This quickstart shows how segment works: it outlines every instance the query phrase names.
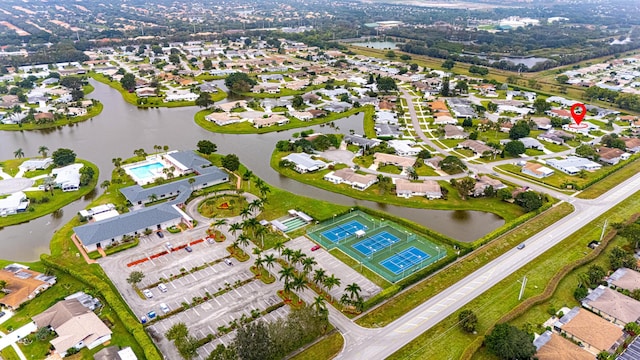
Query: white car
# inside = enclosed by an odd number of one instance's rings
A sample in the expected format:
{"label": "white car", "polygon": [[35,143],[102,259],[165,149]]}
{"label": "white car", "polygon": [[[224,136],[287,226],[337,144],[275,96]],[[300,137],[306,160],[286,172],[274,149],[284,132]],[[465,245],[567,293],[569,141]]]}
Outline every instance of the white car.
{"label": "white car", "polygon": [[153,296],[152,292],[148,289],[144,289],[143,291],[143,295],[144,294],[146,298],[153,298]]}
{"label": "white car", "polygon": [[162,303],[160,304],[160,308],[165,314],[169,312],[170,312],[170,310],[168,306],[164,303]]}

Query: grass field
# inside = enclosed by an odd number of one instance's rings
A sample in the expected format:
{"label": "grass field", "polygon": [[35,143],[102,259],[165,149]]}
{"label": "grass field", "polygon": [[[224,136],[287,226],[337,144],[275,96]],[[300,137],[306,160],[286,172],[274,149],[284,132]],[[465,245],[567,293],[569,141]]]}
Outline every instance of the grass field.
{"label": "grass field", "polygon": [[334,358],[341,350],[345,341],[339,331],[334,331],[318,342],[296,355],[290,358],[290,360],[325,360]]}

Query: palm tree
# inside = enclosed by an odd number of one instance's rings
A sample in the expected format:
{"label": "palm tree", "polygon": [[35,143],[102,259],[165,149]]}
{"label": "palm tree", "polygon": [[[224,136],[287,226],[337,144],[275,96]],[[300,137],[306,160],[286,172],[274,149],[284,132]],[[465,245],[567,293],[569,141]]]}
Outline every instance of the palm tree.
{"label": "palm tree", "polygon": [[314,302],[312,303],[312,307],[320,314],[325,314],[327,311],[325,300],[322,296],[318,296],[314,298]]}
{"label": "palm tree", "polygon": [[212,226],[221,227],[219,226],[227,225],[228,222],[227,219],[221,218],[223,219],[218,219],[210,225]]}
{"label": "palm tree", "polygon": [[349,293],[350,300],[351,299],[360,299],[360,295],[359,292],[361,291],[361,287],[356,283],[355,282],[351,284],[350,284],[345,287],[345,291]]}
{"label": "palm tree", "polygon": [[101,188],[106,191],[111,184],[109,180],[104,180],[100,185]]}
{"label": "palm tree", "polygon": [[264,234],[267,230],[267,228],[263,226],[258,226],[255,230],[254,235],[256,236],[260,236],[261,242],[261,248],[265,249],[264,248]]}
{"label": "palm tree", "polygon": [[261,179],[260,178],[256,178],[255,183],[255,185],[259,188],[265,186],[265,182]]}
{"label": "palm tree", "polygon": [[282,256],[284,256],[288,262],[289,260],[290,262],[290,257],[292,256],[293,252],[294,251],[289,248],[286,248],[282,250]]}
{"label": "palm tree", "polygon": [[18,149],[14,151],[14,157],[17,158],[23,158],[25,154],[24,153],[22,149],[20,148],[18,148]]}
{"label": "palm tree", "polygon": [[282,251],[285,247],[284,242],[280,241],[277,241],[275,245],[274,244],[274,249],[278,251],[280,257],[281,255],[282,257]]}
{"label": "palm tree", "polygon": [[314,271],[313,280],[316,285],[324,285],[324,282],[326,278],[326,274],[324,269],[320,268],[321,269],[317,269]]}
{"label": "palm tree", "polygon": [[6,288],[7,284],[8,283],[4,280],[0,280],[0,291],[4,290]]}
{"label": "palm tree", "polygon": [[293,289],[296,291],[302,291],[308,288],[304,275],[301,274],[293,277]]}
{"label": "palm tree", "polygon": [[245,247],[249,245],[250,241],[249,237],[247,236],[243,233],[242,235],[241,233],[237,240],[239,244]]}
{"label": "palm tree", "polygon": [[243,228],[251,229],[253,233],[254,237],[255,235],[255,230],[260,226],[261,226],[258,220],[254,217],[244,220],[243,223]]}
{"label": "palm tree", "polygon": [[169,150],[169,146],[168,145],[164,145],[163,148],[163,149],[165,152]]}
{"label": "palm tree", "polygon": [[258,247],[254,247],[252,251],[253,254],[258,256],[259,258],[259,256],[262,252],[262,250]]}
{"label": "palm tree", "polygon": [[49,150],[49,148],[45,146],[40,146],[38,152],[39,153],[43,156],[42,157],[46,158]]}
{"label": "palm tree", "polygon": [[153,193],[151,194],[150,194],[148,198],[149,200],[149,202],[154,202],[158,200],[158,196],[154,193]]}
{"label": "palm tree", "polygon": [[248,188],[250,192],[250,188],[251,184],[250,182],[252,175],[253,177],[253,173],[252,171],[247,169],[243,174],[242,177],[243,180],[248,182],[249,187]]}
{"label": "palm tree", "polygon": [[327,289],[327,292],[330,292],[331,289],[335,287],[340,286],[341,282],[342,281],[338,278],[336,278],[334,274],[329,275],[331,276],[325,278],[324,284]]}
{"label": "palm tree", "polygon": [[299,248],[298,250],[294,251],[290,257],[293,265],[296,266],[297,263],[302,262],[303,258],[307,257],[306,256]]}
{"label": "palm tree", "polygon": [[257,210],[255,209],[261,210],[263,206],[263,201],[260,199],[256,199],[251,202],[248,206],[250,210]]}
{"label": "palm tree", "polygon": [[263,199],[266,195],[267,194],[271,192],[270,188],[266,185],[259,187],[259,191],[261,195],[261,196]]}
{"label": "palm tree", "polygon": [[258,256],[255,260],[255,264],[256,268],[260,270],[261,269],[263,268],[264,259],[262,257]]}
{"label": "palm tree", "polygon": [[285,282],[285,286],[294,275],[294,268],[292,267],[283,267],[279,272],[280,276],[279,280],[283,280]]}
{"label": "palm tree", "polygon": [[317,263],[313,257],[307,257],[303,259],[302,260],[302,264],[304,273],[306,274],[311,272],[313,268],[313,266],[317,264]]}
{"label": "palm tree", "polygon": [[236,235],[236,233],[241,230],[242,230],[242,225],[239,223],[234,223],[229,226],[229,232],[230,230],[235,237]]}
{"label": "palm tree", "polygon": [[116,168],[120,168],[120,167],[122,163],[122,158],[118,157],[119,158],[114,158],[113,157],[112,162]]}
{"label": "palm tree", "polygon": [[276,261],[276,259],[274,255],[272,254],[266,254],[264,258],[264,262],[267,268],[268,269],[273,268],[274,264]]}
{"label": "palm tree", "polygon": [[247,206],[240,211],[240,215],[241,215],[243,219],[245,219],[251,216],[251,211]]}
{"label": "palm tree", "polygon": [[[188,179],[188,184],[189,182],[192,192],[193,190],[193,185],[196,181],[196,179],[192,177]],[[172,174],[174,173],[172,172],[171,172]]]}

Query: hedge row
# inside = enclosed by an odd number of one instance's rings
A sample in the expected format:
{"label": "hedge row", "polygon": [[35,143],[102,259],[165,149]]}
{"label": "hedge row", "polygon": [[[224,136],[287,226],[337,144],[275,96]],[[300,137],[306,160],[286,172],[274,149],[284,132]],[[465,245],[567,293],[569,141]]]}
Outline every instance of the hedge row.
{"label": "hedge row", "polygon": [[67,274],[75,278],[80,281],[88,287],[94,289],[105,301],[110,306],[121,321],[126,329],[136,340],[144,352],[144,358],[152,360],[161,360],[162,357],[157,348],[146,333],[136,317],[130,311],[119,294],[108,279],[102,279],[96,275],[77,271],[54,261],[50,255],[44,254],[40,256],[42,263],[50,267]]}
{"label": "hedge row", "polygon": [[[553,296],[561,280],[565,277],[572,271],[592,261],[597,257],[605,250],[609,243],[617,234],[617,230],[611,229],[603,239],[601,244],[590,253],[584,257],[564,266],[560,271],[555,274],[541,294],[527,299],[520,304],[497,321],[496,324],[510,321],[522,315],[532,307],[540,304],[546,301]],[[465,350],[460,359],[470,360],[483,343],[484,337],[479,337],[472,342]],[[635,222],[640,216],[640,214],[635,214],[625,223],[629,224]],[[486,333],[487,334],[494,328],[491,326]]]}
{"label": "hedge row", "polygon": [[631,166],[637,162],[640,158],[635,155],[629,160],[631,161],[622,162],[610,168],[609,171],[602,173],[598,176],[592,178],[578,189],[579,190],[585,189],[597,182],[614,173],[626,166]]}

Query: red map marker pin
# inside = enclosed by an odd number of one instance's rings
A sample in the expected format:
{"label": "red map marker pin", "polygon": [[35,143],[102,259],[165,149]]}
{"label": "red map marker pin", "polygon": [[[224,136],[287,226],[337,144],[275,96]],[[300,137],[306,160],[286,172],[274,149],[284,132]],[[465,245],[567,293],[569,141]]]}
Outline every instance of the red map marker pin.
{"label": "red map marker pin", "polygon": [[[587,110],[584,104],[580,103],[575,103],[571,108],[570,110],[572,117],[577,124],[579,125],[586,115]],[[580,108],[580,113],[576,113],[576,109]]]}

